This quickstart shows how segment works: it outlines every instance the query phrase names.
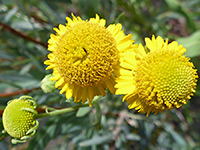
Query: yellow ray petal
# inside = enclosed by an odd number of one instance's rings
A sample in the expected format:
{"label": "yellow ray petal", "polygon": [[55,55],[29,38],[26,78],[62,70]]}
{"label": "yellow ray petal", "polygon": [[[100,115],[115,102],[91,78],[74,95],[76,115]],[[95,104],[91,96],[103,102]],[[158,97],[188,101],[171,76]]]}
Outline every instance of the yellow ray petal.
{"label": "yellow ray petal", "polygon": [[64,83],[64,79],[62,78],[61,78],[55,83],[55,87],[58,88],[60,86]]}
{"label": "yellow ray petal", "polygon": [[162,49],[162,48],[164,44],[164,42],[163,37],[162,39],[159,35],[156,39],[157,41],[157,49]]}
{"label": "yellow ray petal", "polygon": [[67,91],[69,86],[67,85],[69,84],[65,84],[62,88],[60,92],[60,94],[62,94]]}

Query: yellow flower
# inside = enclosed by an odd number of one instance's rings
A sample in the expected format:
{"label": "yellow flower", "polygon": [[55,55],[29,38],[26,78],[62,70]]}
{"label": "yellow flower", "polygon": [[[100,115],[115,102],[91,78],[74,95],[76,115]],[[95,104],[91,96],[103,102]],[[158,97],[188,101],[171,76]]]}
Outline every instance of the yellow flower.
{"label": "yellow flower", "polygon": [[140,44],[138,49],[135,49],[135,52],[126,52],[120,61],[121,70],[120,68],[120,76],[116,79],[117,83],[115,87],[117,87],[116,94],[126,94],[123,99],[127,101],[129,109],[135,108],[137,110],[142,113],[146,113],[148,117],[150,112],[159,113],[164,111],[162,110],[170,110],[174,108],[179,108],[189,100],[195,91],[197,79],[198,77],[195,69],[193,63],[189,62],[189,58],[188,58],[183,54],[187,51],[183,46],[174,41],[168,45],[168,40],[164,41],[159,35],[156,39],[153,35],[152,40],[148,38],[145,38],[146,48],[145,48]]}
{"label": "yellow flower", "polygon": [[32,137],[35,133],[39,125],[38,121],[34,117],[38,114],[36,110],[37,105],[35,101],[32,97],[28,96],[22,96],[18,99],[15,99],[8,102],[8,104],[3,113],[2,120],[5,131],[11,136],[13,137],[12,142],[14,144],[18,143],[25,142]]}
{"label": "yellow flower", "polygon": [[113,94],[115,91],[114,85],[115,83],[115,77],[114,77],[117,72],[115,68],[119,65],[119,57],[120,53],[131,50],[133,46],[132,43],[134,42],[131,35],[126,36],[121,29],[122,28],[121,24],[113,25],[115,24],[109,25],[106,29],[105,25],[106,21],[104,19],[100,19],[98,15],[94,18],[84,21],[80,17],[76,17],[72,14],[73,19],[72,20],[68,17],[66,18],[67,22],[66,26],[60,24],[59,27],[53,29],[56,31],[56,35],[51,34],[49,41],[48,50],[52,52],[48,56],[49,60],[44,61],[46,65],[50,65],[46,69],[53,69],[53,76],[52,80],[56,81],[55,88],[61,89],[60,94],[65,93],[67,99],[74,97],[74,102],[79,102],[81,99],[84,104],[89,98],[90,107],[93,97],[97,95],[101,95],[105,96],[105,89],[109,89]]}

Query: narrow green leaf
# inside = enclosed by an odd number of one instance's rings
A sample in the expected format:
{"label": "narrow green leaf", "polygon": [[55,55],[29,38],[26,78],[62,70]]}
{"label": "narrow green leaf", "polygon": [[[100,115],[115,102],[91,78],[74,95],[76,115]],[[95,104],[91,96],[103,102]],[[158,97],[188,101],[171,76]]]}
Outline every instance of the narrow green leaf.
{"label": "narrow green leaf", "polygon": [[23,66],[19,73],[19,74],[23,75],[27,73],[28,73],[32,66],[32,64],[30,63],[26,64],[28,65]]}
{"label": "narrow green leaf", "polygon": [[133,141],[139,141],[141,139],[139,135],[133,133],[129,133],[131,134],[126,135],[126,139]]}
{"label": "narrow green leaf", "polygon": [[166,123],[165,126],[165,130],[170,133],[172,137],[176,142],[178,144],[184,147],[185,146],[186,147],[187,146],[187,142],[185,140],[181,135],[177,133],[169,123]]}
{"label": "narrow green leaf", "polygon": [[187,50],[187,52],[185,54],[189,57],[193,57],[200,56],[200,41],[199,43],[200,39],[200,30],[199,30],[195,32],[191,35],[192,36],[182,38],[178,38],[177,40],[179,44],[183,44],[183,45]]}
{"label": "narrow green leaf", "polygon": [[89,107],[81,107],[83,108],[79,108],[76,114],[76,117],[82,117],[86,115],[88,112],[89,114],[89,112],[91,108]]}
{"label": "narrow green leaf", "polygon": [[84,146],[98,145],[104,143],[106,143],[112,140],[113,140],[114,136],[115,135],[109,134],[102,136],[96,136],[88,140],[82,141],[84,142],[79,143],[79,146],[86,147]]}
{"label": "narrow green leaf", "polygon": [[13,8],[9,11],[8,12],[5,17],[4,20],[5,23],[9,22],[11,18],[15,15],[16,15],[16,14],[18,10],[18,9],[19,8],[15,7]]}
{"label": "narrow green leaf", "polygon": [[0,58],[8,59],[12,59],[14,57],[5,51],[1,50],[0,50]]}

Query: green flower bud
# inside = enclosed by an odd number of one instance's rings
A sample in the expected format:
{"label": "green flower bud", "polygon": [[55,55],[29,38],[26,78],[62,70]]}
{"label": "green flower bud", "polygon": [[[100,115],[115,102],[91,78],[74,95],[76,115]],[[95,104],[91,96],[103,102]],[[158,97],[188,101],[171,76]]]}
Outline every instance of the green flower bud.
{"label": "green flower bud", "polygon": [[8,102],[8,104],[3,113],[2,119],[4,128],[7,133],[12,137],[13,137],[12,142],[14,144],[21,142],[25,142],[32,137],[35,133],[39,125],[38,121],[35,118],[37,114],[38,114],[36,110],[35,110],[37,106],[35,101],[32,97],[28,96],[22,96],[18,99],[15,99]]}
{"label": "green flower bud", "polygon": [[55,88],[56,90],[55,85],[56,81],[51,81],[50,78],[54,76],[51,74],[47,75],[46,75],[41,82],[41,87],[44,93],[47,93],[54,92]]}

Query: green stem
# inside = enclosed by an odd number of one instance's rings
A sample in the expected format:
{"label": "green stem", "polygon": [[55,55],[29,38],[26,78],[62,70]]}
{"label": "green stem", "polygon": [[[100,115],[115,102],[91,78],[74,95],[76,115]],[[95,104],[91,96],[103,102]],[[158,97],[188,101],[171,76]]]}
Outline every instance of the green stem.
{"label": "green stem", "polygon": [[57,115],[66,113],[74,111],[81,107],[87,107],[90,105],[88,104],[81,104],[83,105],[73,106],[75,107],[66,108],[58,110],[57,110],[50,112],[46,113],[38,114],[35,119],[38,119],[47,117]]}

